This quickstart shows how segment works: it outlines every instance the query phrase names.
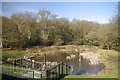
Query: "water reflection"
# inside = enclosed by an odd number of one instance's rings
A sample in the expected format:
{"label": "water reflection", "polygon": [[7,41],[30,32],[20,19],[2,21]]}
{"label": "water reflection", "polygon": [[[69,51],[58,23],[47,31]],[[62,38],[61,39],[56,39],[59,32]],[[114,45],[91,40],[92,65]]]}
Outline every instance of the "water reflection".
{"label": "water reflection", "polygon": [[[89,60],[83,59],[81,56],[81,63],[79,63],[79,55],[77,54],[73,54],[76,56],[74,58],[70,59],[66,59],[67,56],[71,56],[67,54],[58,54],[56,55],[47,55],[46,58],[47,56],[47,61],[54,62],[58,62],[58,63],[62,61],[62,62],[66,63],[71,66],[73,67],[73,72],[72,73],[73,75],[77,75],[92,74],[96,74],[102,70],[105,66],[102,64],[95,65],[91,65],[89,64]],[[38,61],[42,61],[45,59],[42,57],[38,56],[34,59]]]}

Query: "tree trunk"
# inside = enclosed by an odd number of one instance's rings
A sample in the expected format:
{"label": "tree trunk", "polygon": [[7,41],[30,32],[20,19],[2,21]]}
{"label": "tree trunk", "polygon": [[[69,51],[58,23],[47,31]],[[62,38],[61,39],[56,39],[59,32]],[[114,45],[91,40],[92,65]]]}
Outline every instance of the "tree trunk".
{"label": "tree trunk", "polygon": [[21,32],[19,24],[18,24],[17,28],[18,26],[17,30],[18,28],[18,33],[19,35],[18,34],[19,44],[19,49],[23,48],[22,47],[22,32]]}

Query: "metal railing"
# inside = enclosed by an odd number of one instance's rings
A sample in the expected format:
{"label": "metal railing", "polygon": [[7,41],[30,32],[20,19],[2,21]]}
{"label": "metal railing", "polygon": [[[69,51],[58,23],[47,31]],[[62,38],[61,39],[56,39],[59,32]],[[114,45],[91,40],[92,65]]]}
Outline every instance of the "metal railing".
{"label": "metal railing", "polygon": [[46,78],[49,80],[49,78],[56,79],[60,79],[64,77],[69,74],[71,74],[71,67],[69,66],[65,63],[62,62],[60,63],[56,66],[48,70],[46,70]]}
{"label": "metal railing", "polygon": [[32,70],[29,68],[22,67],[20,66],[16,66],[12,65],[8,67],[3,65],[2,68],[2,74],[13,76],[18,78],[31,79],[39,79],[39,80],[43,79],[47,79],[47,80],[51,79],[56,80],[57,78],[57,80],[62,78],[69,74],[71,74],[71,67],[69,66],[65,63],[62,62],[58,64],[58,65],[48,69],[44,71],[40,71]]}

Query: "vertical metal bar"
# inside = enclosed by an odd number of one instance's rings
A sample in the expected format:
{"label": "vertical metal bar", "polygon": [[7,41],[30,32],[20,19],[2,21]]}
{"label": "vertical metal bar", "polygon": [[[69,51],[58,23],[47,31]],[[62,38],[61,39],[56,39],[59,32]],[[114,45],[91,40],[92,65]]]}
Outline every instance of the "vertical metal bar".
{"label": "vertical metal bar", "polygon": [[54,73],[52,73],[53,77],[51,78],[54,80]]}
{"label": "vertical metal bar", "polygon": [[67,63],[66,66],[66,74],[68,74],[67,71]]}
{"label": "vertical metal bar", "polygon": [[58,68],[59,77],[60,79],[60,63],[59,65],[59,70]]}
{"label": "vertical metal bar", "polygon": [[33,72],[33,80],[34,80],[34,70]]}
{"label": "vertical metal bar", "polygon": [[31,64],[30,68],[32,68],[32,59],[30,60],[31,62],[30,61]]}
{"label": "vertical metal bar", "polygon": [[14,61],[14,66],[16,66],[16,58]]}
{"label": "vertical metal bar", "polygon": [[46,80],[48,80],[49,74],[48,70],[46,70]]}
{"label": "vertical metal bar", "polygon": [[22,74],[24,74],[24,70],[22,65]]}
{"label": "vertical metal bar", "polygon": [[63,74],[63,61],[62,63],[62,76]]}
{"label": "vertical metal bar", "polygon": [[[14,64],[13,66],[12,69],[13,67],[12,74],[14,77]],[[15,62],[14,61],[14,63],[15,63]]]}
{"label": "vertical metal bar", "polygon": [[23,61],[21,57],[21,68],[23,65],[22,61]]}
{"label": "vertical metal bar", "polygon": [[20,68],[22,64],[21,58],[20,59]]}
{"label": "vertical metal bar", "polygon": [[42,80],[42,73],[40,75]]}

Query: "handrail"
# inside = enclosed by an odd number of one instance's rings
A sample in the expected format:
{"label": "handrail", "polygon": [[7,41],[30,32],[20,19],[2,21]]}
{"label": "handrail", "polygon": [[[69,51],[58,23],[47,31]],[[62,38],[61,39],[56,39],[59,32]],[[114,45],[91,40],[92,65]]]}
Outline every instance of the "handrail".
{"label": "handrail", "polygon": [[66,64],[62,62],[60,63],[56,66],[50,69],[46,70],[46,75],[48,79],[51,78],[55,78],[60,79],[64,77],[69,74],[71,74],[71,69],[70,71],[71,67]]}
{"label": "handrail", "polygon": [[65,64],[67,63],[60,62],[58,65],[52,68],[48,69],[50,71],[62,64],[63,65],[67,66],[68,67],[72,67],[68,65]]}
{"label": "handrail", "polygon": [[[71,66],[68,65],[68,64],[61,62],[59,64],[47,70],[46,69],[46,73],[39,73],[40,76],[42,76],[38,78],[42,78],[45,74],[46,77],[45,78],[56,78],[54,77],[53,77],[54,75],[58,77],[57,78],[60,78],[58,79],[62,78],[67,75],[71,73],[70,69],[71,71]],[[34,78],[35,74],[34,70],[29,70],[27,67],[27,69],[22,66],[22,69],[19,65],[18,63],[18,66],[14,66],[12,62],[11,65],[12,63],[11,67],[3,67],[3,66],[1,67],[5,69],[3,69],[3,74],[6,74],[11,75],[15,77],[24,78],[30,78],[26,76],[25,77],[20,74],[25,74],[26,74],[30,72],[30,74],[31,72],[34,79],[35,77]],[[17,70],[18,73],[16,73]],[[7,71],[8,69],[8,73]],[[51,76],[52,74],[53,76]],[[22,72],[23,70],[23,73]]]}

